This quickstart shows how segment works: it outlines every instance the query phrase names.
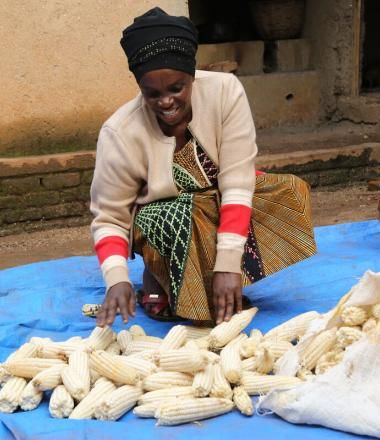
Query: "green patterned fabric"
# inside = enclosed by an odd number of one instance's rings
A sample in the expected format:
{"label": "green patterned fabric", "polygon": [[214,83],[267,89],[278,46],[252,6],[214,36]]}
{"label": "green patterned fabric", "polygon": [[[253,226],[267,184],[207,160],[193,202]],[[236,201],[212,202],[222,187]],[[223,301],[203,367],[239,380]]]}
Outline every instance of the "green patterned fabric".
{"label": "green patterned fabric", "polygon": [[174,163],[173,165],[173,169],[174,179],[177,185],[178,186],[184,190],[188,191],[200,189],[201,187],[197,181],[195,179],[189,172],[179,165]]}
{"label": "green patterned fabric", "polygon": [[137,226],[148,241],[161,255],[168,258],[170,269],[170,283],[171,281],[170,303],[172,307],[176,307],[178,295],[182,284],[183,276],[192,230],[192,218],[193,194],[184,192],[174,199],[157,201],[146,205],[139,210],[135,218],[135,226]]}

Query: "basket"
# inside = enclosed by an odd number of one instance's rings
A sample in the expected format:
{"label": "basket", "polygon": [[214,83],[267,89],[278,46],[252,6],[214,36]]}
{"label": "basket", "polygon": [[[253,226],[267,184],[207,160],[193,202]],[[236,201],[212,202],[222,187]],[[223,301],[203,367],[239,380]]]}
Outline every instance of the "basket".
{"label": "basket", "polygon": [[304,20],[305,0],[251,0],[250,5],[252,18],[258,37],[264,40],[275,40],[299,38],[301,34]]}

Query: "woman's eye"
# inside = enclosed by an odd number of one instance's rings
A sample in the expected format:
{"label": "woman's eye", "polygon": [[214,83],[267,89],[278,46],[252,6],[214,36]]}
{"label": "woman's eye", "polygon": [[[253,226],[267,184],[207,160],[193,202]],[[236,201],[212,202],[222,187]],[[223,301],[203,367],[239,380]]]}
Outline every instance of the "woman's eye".
{"label": "woman's eye", "polygon": [[172,92],[174,93],[178,93],[182,91],[183,87],[182,85],[180,86],[176,86],[171,89]]}
{"label": "woman's eye", "polygon": [[155,99],[160,97],[160,94],[157,92],[149,92],[148,94],[147,92],[147,97],[151,99]]}

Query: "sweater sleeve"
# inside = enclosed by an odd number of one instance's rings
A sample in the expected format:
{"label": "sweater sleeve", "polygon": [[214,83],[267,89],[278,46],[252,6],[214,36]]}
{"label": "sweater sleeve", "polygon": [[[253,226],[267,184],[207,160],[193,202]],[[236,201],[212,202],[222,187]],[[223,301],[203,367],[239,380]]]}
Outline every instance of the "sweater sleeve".
{"label": "sweater sleeve", "polygon": [[242,84],[235,76],[231,75],[225,85],[222,104],[223,119],[222,124],[222,135],[219,153],[219,167],[218,184],[221,195],[220,224],[217,233],[217,249],[216,262],[214,268],[214,272],[241,272],[241,260],[248,232],[251,215],[252,201],[255,183],[255,168],[254,161],[257,151],[255,129],[248,100]]}
{"label": "sweater sleeve", "polygon": [[91,200],[90,209],[94,217],[91,226],[91,230],[97,254],[107,289],[120,282],[130,282],[127,264],[130,226],[132,208],[136,199],[139,188],[139,181],[136,177],[137,172],[133,168],[134,161],[129,161],[124,143],[117,133],[111,128],[105,126],[100,131],[97,148],[96,163],[91,189]]}

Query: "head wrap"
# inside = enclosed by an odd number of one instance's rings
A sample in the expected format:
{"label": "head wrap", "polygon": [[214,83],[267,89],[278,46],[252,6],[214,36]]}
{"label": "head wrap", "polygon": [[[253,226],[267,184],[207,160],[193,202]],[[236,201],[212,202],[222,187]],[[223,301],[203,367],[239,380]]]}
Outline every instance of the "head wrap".
{"label": "head wrap", "polygon": [[160,8],[155,7],[141,16],[135,18],[133,24],[128,27],[124,30],[120,43],[128,59],[130,69],[135,76],[138,82],[144,74],[152,70],[165,69],[170,69],[179,70],[190,74],[194,76],[196,62],[195,58],[197,47],[197,30],[191,21],[186,17],[182,16],[178,17],[169,15]]}

